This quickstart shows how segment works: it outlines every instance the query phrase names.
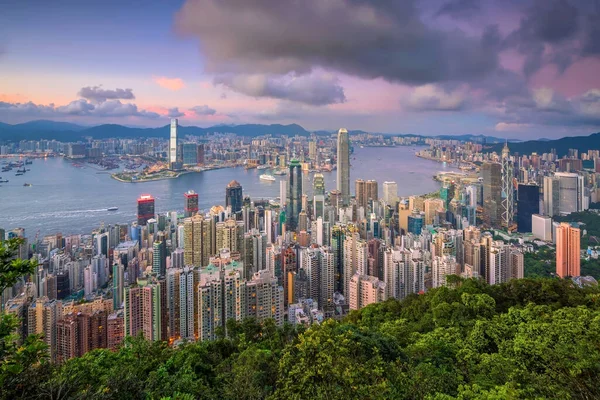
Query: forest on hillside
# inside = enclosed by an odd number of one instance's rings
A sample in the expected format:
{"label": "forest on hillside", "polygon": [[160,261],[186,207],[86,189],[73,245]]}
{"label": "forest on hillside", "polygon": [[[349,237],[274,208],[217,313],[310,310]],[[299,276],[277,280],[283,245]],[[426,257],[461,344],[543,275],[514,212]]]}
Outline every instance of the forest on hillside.
{"label": "forest on hillside", "polygon": [[188,343],[174,349],[163,343],[129,337],[120,351],[96,350],[58,366],[51,365],[44,356],[43,346],[35,337],[18,346],[8,339],[2,341],[2,362],[0,372],[1,398],[102,399],[407,399],[502,399],[535,398],[586,399],[600,398],[600,289],[596,286],[579,288],[570,280],[539,278],[513,280],[506,284],[490,286],[478,280],[452,277],[449,287],[438,288],[421,295],[413,295],[401,301],[389,300],[352,313],[342,321],[330,320],[311,328],[278,327],[271,323],[261,325],[252,320],[227,323],[227,336],[211,342]]}

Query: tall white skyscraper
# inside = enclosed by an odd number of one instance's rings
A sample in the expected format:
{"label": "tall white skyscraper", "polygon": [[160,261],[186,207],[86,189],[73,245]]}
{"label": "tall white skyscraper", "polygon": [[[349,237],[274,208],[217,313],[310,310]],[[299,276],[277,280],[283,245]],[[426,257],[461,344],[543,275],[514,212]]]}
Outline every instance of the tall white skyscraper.
{"label": "tall white skyscraper", "polygon": [[345,206],[349,204],[350,196],[350,167],[349,144],[349,138],[348,131],[343,128],[338,131],[337,144],[337,181],[336,179],[337,188],[341,196],[341,203]]}
{"label": "tall white skyscraper", "polygon": [[171,119],[170,130],[169,153],[169,160],[171,168],[179,161],[177,156],[178,140],[177,136],[178,120],[175,118]]}
{"label": "tall white skyscraper", "polygon": [[391,205],[393,206],[398,200],[398,187],[396,182],[391,181],[387,181],[383,183],[383,198],[386,204]]}

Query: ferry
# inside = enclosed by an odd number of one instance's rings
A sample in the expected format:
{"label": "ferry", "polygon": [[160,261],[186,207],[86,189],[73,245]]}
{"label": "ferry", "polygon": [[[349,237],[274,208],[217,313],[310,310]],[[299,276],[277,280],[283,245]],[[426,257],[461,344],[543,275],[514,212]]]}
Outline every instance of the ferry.
{"label": "ferry", "polygon": [[260,180],[271,182],[277,181],[273,175],[266,174],[262,174],[264,175],[260,175]]}
{"label": "ferry", "polygon": [[110,207],[106,210],[109,211],[114,211],[118,210],[118,207]]}

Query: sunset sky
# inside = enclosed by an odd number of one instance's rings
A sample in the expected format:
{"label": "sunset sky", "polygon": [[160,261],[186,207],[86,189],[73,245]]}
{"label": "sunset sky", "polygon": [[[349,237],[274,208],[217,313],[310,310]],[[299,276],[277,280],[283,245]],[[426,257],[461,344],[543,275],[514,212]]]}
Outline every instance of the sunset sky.
{"label": "sunset sky", "polygon": [[298,123],[310,130],[346,128],[388,133],[447,134],[481,134],[514,138],[556,137],[600,132],[600,0],[425,0],[419,1],[367,0],[191,0],[184,1],[0,0],[0,121],[10,124],[45,118],[88,125],[114,123],[136,126],[162,126],[174,115],[185,125],[211,126],[216,124],[265,123]]}

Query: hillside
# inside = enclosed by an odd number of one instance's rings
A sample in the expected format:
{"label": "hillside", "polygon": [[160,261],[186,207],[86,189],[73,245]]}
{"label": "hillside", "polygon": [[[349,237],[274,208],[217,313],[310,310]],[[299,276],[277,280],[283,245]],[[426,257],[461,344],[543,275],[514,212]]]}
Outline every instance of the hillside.
{"label": "hillside", "polygon": [[[169,137],[169,125],[157,128],[146,128],[128,127],[116,124],[107,124],[91,127],[84,127],[73,124],[49,121],[33,121],[16,125],[0,124],[0,141],[15,141],[26,140],[55,139],[61,141],[76,141],[88,137],[99,139],[119,137],[126,138]],[[229,126],[221,125],[205,128],[190,126],[179,126],[180,135],[203,135],[207,133],[234,133],[241,136],[252,137],[260,135],[286,135],[290,136],[299,135],[306,136],[311,134],[300,125],[294,124],[287,125],[275,124],[270,125],[250,124]]]}
{"label": "hillside", "polygon": [[25,357],[20,369],[2,370],[2,398],[66,398],[111,399],[123,398],[186,399],[366,399],[502,399],[535,398],[587,399],[600,398],[600,386],[596,383],[600,372],[600,291],[597,286],[578,288],[569,280],[547,279],[523,279],[492,287],[476,280],[463,281],[454,277],[455,289],[439,288],[422,295],[413,295],[402,301],[390,300],[354,312],[342,322],[328,321],[319,326],[295,329],[288,325],[279,328],[268,322],[262,326],[249,319],[241,323],[230,321],[227,325],[229,337],[210,342],[190,343],[173,349],[162,343],[151,343],[141,339],[127,339],[127,345],[116,352],[96,350],[57,367]]}
{"label": "hillside", "polygon": [[[517,143],[511,143],[509,146],[511,153],[528,154],[535,152],[539,154],[550,153],[552,148],[556,150],[558,157],[562,157],[568,154],[568,149],[577,149],[581,153],[586,152],[591,149],[596,149],[600,148],[600,132],[585,136],[565,137],[560,139],[552,140],[542,139],[544,140],[534,140]],[[504,143],[500,143],[490,146],[485,146],[483,151],[500,153]]]}

